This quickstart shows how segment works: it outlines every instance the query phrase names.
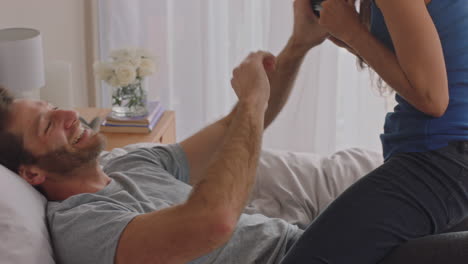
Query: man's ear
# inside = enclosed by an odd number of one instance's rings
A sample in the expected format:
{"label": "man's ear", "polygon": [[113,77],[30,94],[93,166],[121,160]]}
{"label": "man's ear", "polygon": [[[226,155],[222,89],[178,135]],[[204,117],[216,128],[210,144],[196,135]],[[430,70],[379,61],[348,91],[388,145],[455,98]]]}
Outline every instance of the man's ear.
{"label": "man's ear", "polygon": [[41,184],[45,181],[46,177],[45,171],[42,170],[36,166],[32,165],[21,165],[18,171],[20,176],[30,184],[34,186],[36,186]]}

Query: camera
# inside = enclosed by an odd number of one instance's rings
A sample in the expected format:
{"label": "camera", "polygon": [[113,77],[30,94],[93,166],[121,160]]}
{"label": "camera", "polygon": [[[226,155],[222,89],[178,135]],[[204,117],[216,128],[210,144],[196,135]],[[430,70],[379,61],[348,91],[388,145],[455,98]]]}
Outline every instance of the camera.
{"label": "camera", "polygon": [[324,0],[310,0],[311,4],[314,14],[318,17],[320,17],[320,12],[322,9],[322,5],[321,7],[322,2],[326,1]]}

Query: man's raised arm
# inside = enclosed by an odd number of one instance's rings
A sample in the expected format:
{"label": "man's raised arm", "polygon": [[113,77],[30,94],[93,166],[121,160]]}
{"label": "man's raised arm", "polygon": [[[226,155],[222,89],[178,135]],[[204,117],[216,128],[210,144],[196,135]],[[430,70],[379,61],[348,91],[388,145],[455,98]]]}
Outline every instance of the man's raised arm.
{"label": "man's raised arm", "polygon": [[[287,101],[293,87],[298,71],[307,52],[314,47],[320,44],[328,37],[328,33],[318,24],[318,20],[311,9],[309,0],[295,0],[294,5],[294,26],[292,34],[287,44],[277,57],[274,71],[268,71],[269,80],[271,87],[271,93],[265,117],[265,129],[269,126],[283,108]],[[235,113],[236,107],[230,114],[222,119],[208,126],[180,143],[188,157],[190,169],[190,183],[195,184],[205,175],[204,173],[213,155],[218,149],[223,139]],[[267,69],[272,65],[264,65]],[[268,60],[264,63],[268,64]]]}
{"label": "man's raised arm", "polygon": [[239,217],[244,208],[253,185],[261,146],[264,122],[264,116],[270,92],[270,87],[267,75],[263,66],[263,61],[267,58],[274,60],[273,55],[263,52],[251,53],[242,64],[234,70],[234,76],[231,83],[239,99],[238,105],[227,130],[227,134],[209,166],[203,179],[196,184],[187,202],[183,204],[136,217],[131,221],[121,235],[116,255],[116,263],[147,263],[160,264],[185,263],[208,253],[221,246],[229,240],[237,223]]}

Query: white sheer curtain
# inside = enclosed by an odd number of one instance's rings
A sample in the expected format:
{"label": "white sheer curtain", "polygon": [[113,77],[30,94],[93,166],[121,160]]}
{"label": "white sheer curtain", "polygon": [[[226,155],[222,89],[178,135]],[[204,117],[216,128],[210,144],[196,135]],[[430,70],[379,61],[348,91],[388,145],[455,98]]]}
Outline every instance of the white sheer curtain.
{"label": "white sheer curtain", "polygon": [[[260,49],[269,50],[276,54],[280,51],[288,39],[292,26],[292,1],[273,0],[99,0],[100,34],[101,59],[105,59],[111,49],[128,46],[138,46],[148,48],[157,56],[159,71],[148,80],[150,98],[159,100],[169,109],[176,111],[178,140],[183,139],[228,112],[235,103],[236,98],[230,87],[231,70],[250,52]],[[380,150],[378,135],[381,133],[386,106],[385,99],[376,95],[376,89],[370,86],[368,73],[357,71],[354,57],[339,50],[327,41],[321,46],[311,51],[305,61],[288,104],[275,122],[267,131],[264,140],[264,147],[297,151],[309,151],[324,154],[346,147],[357,146]],[[100,94],[101,107],[109,107],[109,89],[104,84]]]}

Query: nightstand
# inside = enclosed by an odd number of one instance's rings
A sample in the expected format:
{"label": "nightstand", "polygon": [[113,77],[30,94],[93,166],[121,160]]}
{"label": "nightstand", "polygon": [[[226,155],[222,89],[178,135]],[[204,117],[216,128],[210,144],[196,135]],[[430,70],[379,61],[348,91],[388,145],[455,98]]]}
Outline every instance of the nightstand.
{"label": "nightstand", "polygon": [[[126,133],[101,133],[106,137],[107,141],[106,150],[110,150],[114,148],[121,147],[130,144],[143,142],[147,142],[167,144],[171,144],[176,142],[175,111],[165,111],[152,132],[148,134]],[[104,119],[111,109],[99,108],[76,108],[75,110],[88,122],[97,116],[98,116]]]}

